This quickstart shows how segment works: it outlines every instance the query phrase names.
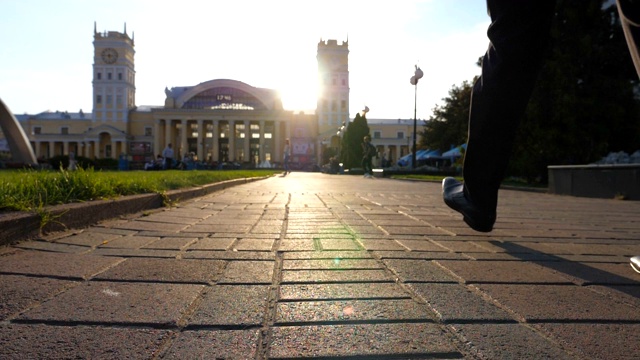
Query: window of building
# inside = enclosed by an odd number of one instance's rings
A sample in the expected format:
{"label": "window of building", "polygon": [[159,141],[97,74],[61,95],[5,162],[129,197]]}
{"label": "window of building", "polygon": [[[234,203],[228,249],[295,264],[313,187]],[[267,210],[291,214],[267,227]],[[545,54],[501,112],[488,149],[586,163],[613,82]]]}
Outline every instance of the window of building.
{"label": "window of building", "polygon": [[342,80],[341,83],[342,81],[342,86],[346,86],[346,79],[342,79]]}
{"label": "window of building", "polygon": [[96,74],[97,80],[101,80],[101,73],[99,72]]}
{"label": "window of building", "polygon": [[258,133],[252,133],[251,136],[251,138],[255,139],[259,139],[260,138],[260,134]]}
{"label": "window of building", "polygon": [[121,105],[122,103],[122,95],[117,95],[116,98],[116,104]]}
{"label": "window of building", "polygon": [[337,109],[337,103],[334,99],[331,103],[331,109],[332,111],[336,111]]}
{"label": "window of building", "polygon": [[96,95],[96,102],[97,104],[101,104],[102,102],[102,96],[100,95]]}
{"label": "window of building", "polygon": [[36,134],[41,134],[41,127],[37,126],[35,127],[33,127],[33,132],[31,133]]}
{"label": "window of building", "polygon": [[108,72],[110,73],[107,73],[107,79],[110,80],[112,79],[112,73]]}
{"label": "window of building", "polygon": [[68,135],[69,133],[69,128],[67,127],[61,127],[61,134],[64,135]]}
{"label": "window of building", "polygon": [[380,131],[374,131],[373,136],[374,139],[379,139],[381,138],[381,134]]}
{"label": "window of building", "polygon": [[404,132],[400,131],[398,132],[397,133],[397,139],[404,139],[405,135],[404,137]]}
{"label": "window of building", "polygon": [[107,95],[106,98],[106,104],[111,104],[112,102],[112,95]]}
{"label": "window of building", "polygon": [[265,133],[264,136],[265,139],[271,139],[272,137],[272,133]]}
{"label": "window of building", "polygon": [[151,136],[153,135],[152,128],[153,127],[145,127],[144,132],[144,136]]}
{"label": "window of building", "polygon": [[118,73],[118,80],[122,80],[123,78],[123,74],[122,73]]}
{"label": "window of building", "polygon": [[342,111],[346,110],[346,102],[347,101],[343,100],[341,102],[341,109]]}

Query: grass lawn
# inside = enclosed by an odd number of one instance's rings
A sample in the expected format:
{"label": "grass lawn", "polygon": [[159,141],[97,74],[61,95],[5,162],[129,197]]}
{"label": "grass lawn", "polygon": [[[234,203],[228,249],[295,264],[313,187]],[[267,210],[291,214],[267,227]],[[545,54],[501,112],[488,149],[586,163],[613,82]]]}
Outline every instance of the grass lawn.
{"label": "grass lawn", "polygon": [[199,186],[233,179],[268,176],[281,172],[276,170],[227,170],[221,171],[209,170],[187,171],[176,170],[162,171],[98,171],[80,169],[76,171],[59,170],[55,171],[15,170],[0,170],[0,211],[29,211],[40,209],[45,206],[112,198],[127,195],[150,193],[163,193],[169,190]]}

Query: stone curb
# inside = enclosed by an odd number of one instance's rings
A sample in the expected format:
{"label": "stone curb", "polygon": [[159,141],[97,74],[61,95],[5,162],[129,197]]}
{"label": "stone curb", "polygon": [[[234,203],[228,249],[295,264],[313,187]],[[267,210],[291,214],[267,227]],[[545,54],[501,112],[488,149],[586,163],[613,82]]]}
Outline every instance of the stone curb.
{"label": "stone curb", "polygon": [[[38,237],[42,233],[46,233],[71,229],[83,228],[105,220],[142,211],[155,209],[165,206],[163,196],[159,194],[144,194],[140,195],[124,196],[116,199],[104,200],[99,200],[83,203],[74,203],[49,207],[45,210],[51,220],[41,229],[41,217],[38,213],[26,212],[17,212],[0,215],[0,246]],[[168,201],[173,203],[199,197],[237,185],[268,178],[268,176],[263,177],[243,178],[219,182],[199,187],[169,191],[165,194]]]}

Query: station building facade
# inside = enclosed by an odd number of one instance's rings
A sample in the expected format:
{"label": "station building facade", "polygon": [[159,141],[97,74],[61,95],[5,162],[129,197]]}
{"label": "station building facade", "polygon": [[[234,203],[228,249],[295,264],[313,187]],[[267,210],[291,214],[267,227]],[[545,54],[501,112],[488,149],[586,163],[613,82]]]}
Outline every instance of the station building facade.
{"label": "station building facade", "polygon": [[[124,32],[111,31],[99,32],[94,28],[94,56],[92,86],[93,108],[91,113],[45,112],[34,115],[16,115],[29,139],[37,158],[43,159],[73,153],[92,159],[115,158],[125,154],[134,164],[141,165],[157,156],[171,142],[177,157],[191,152],[200,160],[210,162],[235,162],[259,166],[265,164],[277,165],[282,162],[284,141],[290,139],[292,146],[292,162],[302,167],[320,164],[322,148],[338,144],[336,130],[344,123],[349,123],[349,91],[348,42],[338,43],[335,39],[318,42],[317,60],[320,87],[315,114],[297,113],[283,108],[278,92],[271,89],[254,87],[241,81],[229,79],[213,79],[196,85],[166,88],[164,104],[155,106],[136,106],[135,86],[134,38],[128,35],[125,27]],[[373,141],[383,158],[393,161],[408,152],[413,122],[405,120],[369,120]]]}

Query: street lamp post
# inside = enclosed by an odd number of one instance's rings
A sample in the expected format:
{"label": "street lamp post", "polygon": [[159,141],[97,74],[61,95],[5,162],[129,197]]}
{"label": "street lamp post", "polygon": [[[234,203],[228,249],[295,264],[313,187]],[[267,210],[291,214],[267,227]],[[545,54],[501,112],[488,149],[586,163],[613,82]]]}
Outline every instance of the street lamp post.
{"label": "street lamp post", "polygon": [[417,146],[416,142],[417,124],[417,86],[418,82],[424,75],[422,70],[416,65],[415,66],[414,76],[411,77],[410,82],[415,87],[414,94],[414,112],[413,135],[412,160],[412,169],[416,169],[416,156]]}

